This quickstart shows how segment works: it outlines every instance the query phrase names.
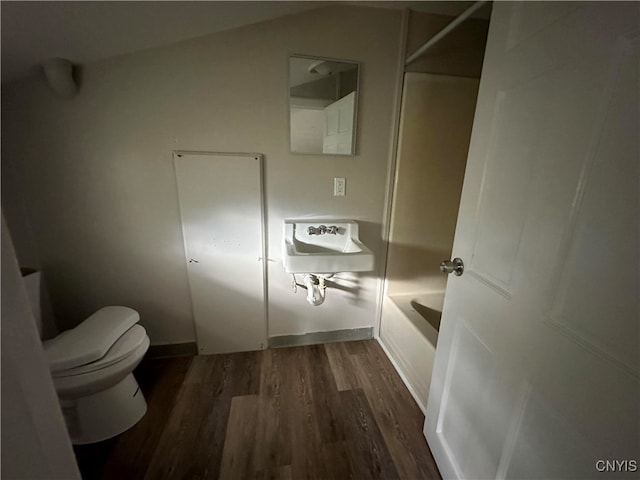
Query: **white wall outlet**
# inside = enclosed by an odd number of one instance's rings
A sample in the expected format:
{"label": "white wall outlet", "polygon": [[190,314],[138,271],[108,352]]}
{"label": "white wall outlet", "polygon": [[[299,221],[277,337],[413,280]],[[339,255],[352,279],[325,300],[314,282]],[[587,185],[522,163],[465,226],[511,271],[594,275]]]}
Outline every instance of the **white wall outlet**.
{"label": "white wall outlet", "polygon": [[345,196],[346,194],[346,179],[344,178],[340,178],[336,177],[335,179],[334,177],[334,196]]}

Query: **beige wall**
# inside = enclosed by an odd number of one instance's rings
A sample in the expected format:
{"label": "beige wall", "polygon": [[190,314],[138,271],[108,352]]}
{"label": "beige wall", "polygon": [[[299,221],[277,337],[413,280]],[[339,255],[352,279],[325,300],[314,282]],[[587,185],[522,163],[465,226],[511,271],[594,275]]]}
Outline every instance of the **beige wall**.
{"label": "beige wall", "polygon": [[439,271],[439,262],[450,257],[458,211],[479,81],[478,79],[418,73],[406,73],[405,77],[391,227],[387,274],[387,291],[388,295],[444,291],[447,277]]}
{"label": "beige wall", "polygon": [[[329,289],[325,304],[314,309],[304,301],[304,292],[293,293],[281,263],[282,219],[307,215],[330,215],[361,220],[361,237],[380,259],[383,252],[381,228],[392,124],[401,12],[391,10],[336,6],[274,20],[165,47],[128,55],[84,67],[79,95],[70,101],[54,97],[40,77],[2,87],[2,166],[15,169],[15,178],[3,178],[3,199],[10,227],[17,231],[19,258],[39,262],[45,273],[56,313],[63,328],[72,326],[103,304],[123,304],[138,309],[154,344],[194,340],[194,335],[171,151],[176,149],[233,152],[259,152],[265,154],[266,207],[268,227],[270,336],[371,326],[376,322],[376,291],[381,264],[372,273],[341,280],[349,290]],[[352,60],[362,62],[357,157],[298,156],[287,153],[287,60],[294,53]],[[347,178],[347,197],[332,197],[333,177]],[[32,246],[18,206],[22,196],[34,241]]]}

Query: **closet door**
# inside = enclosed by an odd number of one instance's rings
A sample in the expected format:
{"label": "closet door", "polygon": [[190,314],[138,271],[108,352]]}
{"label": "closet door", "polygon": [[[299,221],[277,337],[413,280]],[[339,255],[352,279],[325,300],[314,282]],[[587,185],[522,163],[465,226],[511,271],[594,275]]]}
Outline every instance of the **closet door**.
{"label": "closet door", "polygon": [[266,321],[263,219],[261,156],[254,154],[231,154],[196,152],[174,152],[174,158],[188,275],[199,354],[210,354],[257,350],[265,348],[267,331]]}

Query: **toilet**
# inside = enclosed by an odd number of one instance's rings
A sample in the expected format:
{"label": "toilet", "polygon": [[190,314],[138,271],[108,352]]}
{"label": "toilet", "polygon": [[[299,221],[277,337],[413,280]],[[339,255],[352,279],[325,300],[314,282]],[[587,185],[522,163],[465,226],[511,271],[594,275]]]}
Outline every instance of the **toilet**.
{"label": "toilet", "polygon": [[147,407],[145,399],[132,372],[142,359],[149,346],[149,339],[144,328],[137,324],[140,315],[133,309],[122,306],[108,306],[100,309],[77,326],[43,342],[43,346],[71,439],[73,444],[95,443],[115,436],[134,426],[145,414]]}
{"label": "toilet", "polygon": [[79,444],[95,443],[115,436],[134,426],[146,413],[147,405],[143,395],[132,373],[147,351],[150,342],[145,330],[138,322],[140,318],[135,310],[122,306],[109,306],[101,308],[74,328],[58,334],[50,318],[45,315],[50,309],[46,292],[42,285],[41,272],[31,269],[23,269],[23,279],[32,312],[41,337],[44,352],[60,402],[72,443]]}

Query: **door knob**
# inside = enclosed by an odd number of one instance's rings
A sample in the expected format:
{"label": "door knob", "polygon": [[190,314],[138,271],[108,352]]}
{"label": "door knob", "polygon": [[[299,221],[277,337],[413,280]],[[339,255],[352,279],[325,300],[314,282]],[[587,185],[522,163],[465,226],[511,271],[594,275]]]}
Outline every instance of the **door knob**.
{"label": "door knob", "polygon": [[458,276],[462,275],[464,271],[464,264],[461,258],[456,257],[452,260],[445,260],[440,264],[440,268],[441,272],[448,274],[454,273],[457,277]]}

